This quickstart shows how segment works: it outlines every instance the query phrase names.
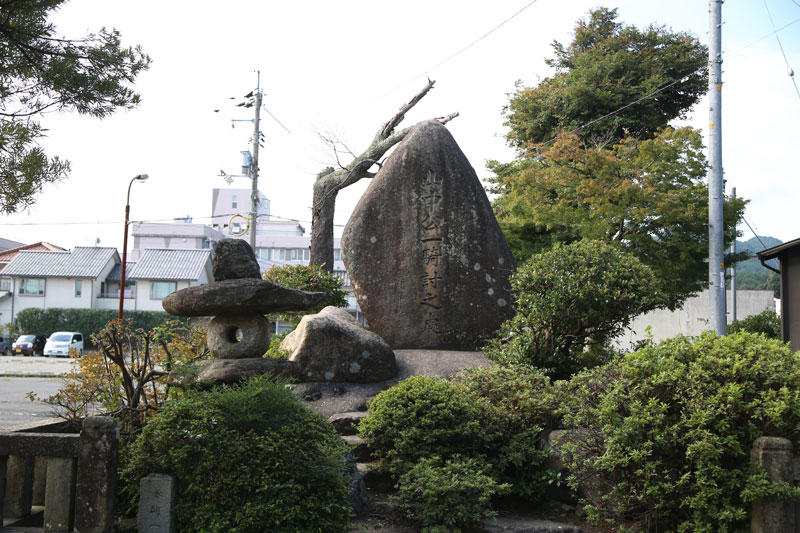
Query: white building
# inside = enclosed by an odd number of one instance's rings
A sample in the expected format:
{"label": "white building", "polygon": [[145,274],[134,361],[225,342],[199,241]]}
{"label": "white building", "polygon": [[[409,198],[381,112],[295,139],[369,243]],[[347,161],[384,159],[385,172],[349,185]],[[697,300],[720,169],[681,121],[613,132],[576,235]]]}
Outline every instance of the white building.
{"label": "white building", "polygon": [[0,301],[0,322],[12,322],[21,310],[34,307],[42,309],[55,308],[98,308],[97,302],[101,295],[101,286],[106,277],[120,260],[116,248],[94,247],[77,247],[71,251],[40,251],[22,250],[3,268],[3,276],[10,280],[8,297]]}
{"label": "white building", "polygon": [[[115,248],[93,247],[77,247],[70,251],[38,251],[22,250],[2,270],[3,278],[9,280],[8,289],[0,294],[0,323],[13,322],[20,311],[33,307],[43,309],[53,308],[118,309],[121,265],[119,254]],[[181,288],[208,283],[211,279],[211,249],[148,249],[143,251],[137,262],[129,262],[126,268],[125,310],[163,311],[160,301],[169,293]]]}

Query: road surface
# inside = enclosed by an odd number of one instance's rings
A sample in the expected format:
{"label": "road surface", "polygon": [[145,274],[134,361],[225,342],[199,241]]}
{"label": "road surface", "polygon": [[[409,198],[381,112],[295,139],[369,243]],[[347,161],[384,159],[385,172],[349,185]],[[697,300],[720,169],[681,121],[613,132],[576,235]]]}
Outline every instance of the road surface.
{"label": "road surface", "polygon": [[25,395],[32,390],[41,397],[47,397],[57,392],[61,383],[60,378],[34,378],[0,377],[0,430],[13,426],[52,417],[54,408],[40,402],[31,402]]}

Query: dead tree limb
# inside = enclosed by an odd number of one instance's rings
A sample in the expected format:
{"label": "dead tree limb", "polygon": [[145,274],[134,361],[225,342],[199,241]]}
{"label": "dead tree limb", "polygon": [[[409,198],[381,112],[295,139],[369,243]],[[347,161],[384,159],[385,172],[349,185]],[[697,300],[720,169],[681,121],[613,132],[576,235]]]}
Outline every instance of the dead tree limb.
{"label": "dead tree limb", "polygon": [[[335,169],[330,166],[318,174],[313,187],[312,221],[310,255],[310,263],[321,267],[329,272],[333,272],[333,238],[335,203],[338,192],[362,179],[374,177],[374,173],[368,172],[373,165],[380,165],[381,159],[388,150],[401,141],[412,130],[413,126],[398,131],[394,130],[403,120],[407,112],[415,106],[433,87],[435,82],[429,79],[427,85],[408,102],[380,128],[369,146],[348,165]],[[458,112],[434,119],[444,124],[457,117]],[[325,140],[330,143],[334,141]]]}

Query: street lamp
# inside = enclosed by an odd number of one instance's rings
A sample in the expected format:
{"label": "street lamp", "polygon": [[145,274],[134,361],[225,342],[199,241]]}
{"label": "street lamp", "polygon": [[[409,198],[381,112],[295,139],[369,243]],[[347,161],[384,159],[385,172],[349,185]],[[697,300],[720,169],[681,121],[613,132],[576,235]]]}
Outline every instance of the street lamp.
{"label": "street lamp", "polygon": [[124,296],[125,279],[126,275],[127,245],[130,204],[130,194],[132,183],[135,181],[143,181],[148,179],[148,174],[139,174],[131,179],[128,186],[125,210],[124,235],[123,246],[123,253],[121,269],[119,304],[118,321],[121,325],[123,316]]}

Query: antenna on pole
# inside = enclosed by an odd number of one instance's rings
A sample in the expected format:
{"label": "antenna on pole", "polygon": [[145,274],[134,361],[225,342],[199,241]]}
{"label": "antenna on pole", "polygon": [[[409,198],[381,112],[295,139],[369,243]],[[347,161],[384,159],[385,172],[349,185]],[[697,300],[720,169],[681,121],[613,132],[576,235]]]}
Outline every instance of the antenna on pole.
{"label": "antenna on pole", "polygon": [[262,143],[264,136],[260,128],[260,114],[262,107],[279,126],[291,135],[291,131],[263,106],[263,93],[260,86],[260,69],[257,73],[257,87],[244,96],[245,100],[237,104],[237,107],[254,108],[254,117],[250,119],[231,119],[231,125],[234,129],[237,122],[248,122],[253,123],[252,145],[250,151],[242,151],[243,158],[242,169],[242,174],[229,174],[221,169],[220,174],[228,184],[232,183],[234,177],[247,177],[251,179],[251,207],[248,218],[248,224],[249,242],[254,251],[256,246],[256,233],[259,199],[258,187],[259,167],[259,148],[263,147]]}

